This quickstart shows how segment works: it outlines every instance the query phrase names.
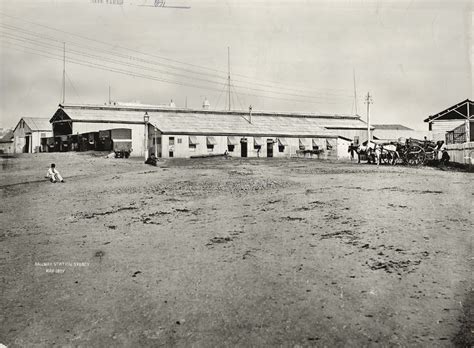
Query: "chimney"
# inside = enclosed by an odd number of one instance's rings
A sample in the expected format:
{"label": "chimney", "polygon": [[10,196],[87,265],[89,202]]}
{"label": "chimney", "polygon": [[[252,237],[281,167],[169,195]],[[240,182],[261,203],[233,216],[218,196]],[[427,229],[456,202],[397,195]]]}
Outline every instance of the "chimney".
{"label": "chimney", "polygon": [[203,102],[202,108],[205,110],[209,110],[210,108],[210,103],[207,99],[206,97]]}

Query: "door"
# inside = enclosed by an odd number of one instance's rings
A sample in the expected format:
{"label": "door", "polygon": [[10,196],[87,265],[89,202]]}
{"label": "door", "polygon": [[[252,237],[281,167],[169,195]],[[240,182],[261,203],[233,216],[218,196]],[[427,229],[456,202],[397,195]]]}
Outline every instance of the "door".
{"label": "door", "polygon": [[267,157],[273,157],[273,148],[274,142],[272,140],[268,140],[270,141],[267,141]]}
{"label": "door", "polygon": [[29,153],[30,151],[30,141],[31,143],[30,135],[26,135],[28,136],[25,136],[25,144],[24,151],[22,152],[26,153]]}
{"label": "door", "polygon": [[248,150],[247,149],[247,139],[241,139],[241,157],[247,157]]}

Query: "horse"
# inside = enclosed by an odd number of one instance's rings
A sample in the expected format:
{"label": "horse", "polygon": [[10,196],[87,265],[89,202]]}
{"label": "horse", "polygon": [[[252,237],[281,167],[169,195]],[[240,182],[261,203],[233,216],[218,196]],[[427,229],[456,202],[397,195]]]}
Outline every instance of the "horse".
{"label": "horse", "polygon": [[372,142],[371,142],[367,145],[368,144],[364,145],[363,144],[357,145],[352,146],[352,148],[356,153],[358,157],[358,163],[360,163],[361,159],[361,155],[367,157],[367,160],[370,165],[372,159],[373,160],[376,161],[375,156],[374,158],[375,152],[376,144]]}
{"label": "horse", "polygon": [[366,155],[369,165],[372,161],[378,165],[380,164],[382,159],[387,159],[390,164],[394,165],[399,157],[396,145],[390,144],[379,144],[372,141],[365,145],[361,144],[356,147],[352,147],[358,156],[358,162],[359,164],[362,156]]}

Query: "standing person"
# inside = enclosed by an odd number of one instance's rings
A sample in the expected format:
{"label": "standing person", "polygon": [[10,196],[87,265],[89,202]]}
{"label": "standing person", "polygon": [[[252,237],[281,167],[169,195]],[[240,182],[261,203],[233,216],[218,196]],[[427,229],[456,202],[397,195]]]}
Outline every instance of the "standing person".
{"label": "standing person", "polygon": [[444,141],[442,140],[437,142],[437,156],[439,161],[443,160],[442,159],[443,151],[444,151],[446,150],[446,146]]}
{"label": "standing person", "polygon": [[351,161],[355,160],[354,159],[354,146],[352,142],[349,147],[348,152],[350,153]]}
{"label": "standing person", "polygon": [[55,182],[59,181],[62,183],[64,183],[64,181],[62,177],[55,167],[55,166],[54,162],[49,169],[46,177],[49,178],[52,183],[57,183]]}

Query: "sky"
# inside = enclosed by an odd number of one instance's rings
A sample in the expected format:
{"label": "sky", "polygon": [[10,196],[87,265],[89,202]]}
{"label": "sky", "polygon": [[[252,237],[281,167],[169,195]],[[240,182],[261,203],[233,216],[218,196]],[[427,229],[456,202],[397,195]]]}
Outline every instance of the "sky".
{"label": "sky", "polygon": [[102,104],[108,102],[110,85],[111,101],[162,104],[172,101],[179,107],[200,108],[204,99],[208,99],[213,110],[227,108],[227,69],[230,56],[231,108],[247,110],[250,104],[254,110],[307,112],[330,114],[354,114],[355,110],[365,121],[367,109],[365,97],[369,91],[373,102],[370,106],[371,122],[377,124],[402,124],[420,130],[426,130],[425,118],[472,96],[474,85],[472,73],[473,49],[473,8],[470,0],[412,0],[408,1],[326,0],[255,0],[166,0],[166,7],[154,7],[154,0],[123,0],[124,5],[100,4],[90,0],[0,0],[0,127],[14,127],[21,116],[51,118],[62,99],[63,61],[63,42],[66,48],[66,103]]}

